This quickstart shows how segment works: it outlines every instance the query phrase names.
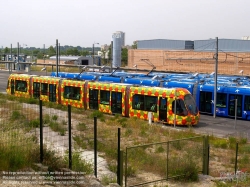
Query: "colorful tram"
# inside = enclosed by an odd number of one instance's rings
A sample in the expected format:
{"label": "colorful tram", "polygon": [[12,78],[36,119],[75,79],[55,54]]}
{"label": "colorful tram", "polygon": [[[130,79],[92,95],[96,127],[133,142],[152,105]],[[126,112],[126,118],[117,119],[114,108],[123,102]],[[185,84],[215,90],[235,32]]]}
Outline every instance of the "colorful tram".
{"label": "colorful tram", "polygon": [[[212,74],[187,74],[165,73],[152,73],[148,75],[138,74],[133,74],[124,72],[119,74],[116,71],[111,77],[108,73],[102,74],[100,73],[95,75],[91,72],[87,72],[87,76],[95,76],[95,80],[101,81],[106,80],[113,82],[122,82],[128,84],[134,84],[144,86],[171,88],[181,87],[187,89],[194,97],[198,107],[200,113],[203,114],[214,115],[214,78]],[[245,76],[223,75],[218,75],[217,82],[217,92],[216,115],[223,117],[235,117],[235,110],[237,113],[237,118],[246,120],[250,120],[250,77]],[[84,74],[80,75],[85,78],[89,78]],[[235,99],[237,99],[237,104],[234,103]],[[63,75],[66,73],[60,73]]]}
{"label": "colorful tram", "polygon": [[46,102],[52,102],[64,105],[70,105],[79,108],[99,110],[104,113],[111,114],[119,114],[125,117],[136,117],[141,119],[148,120],[148,113],[152,112],[152,120],[155,122],[161,122],[169,124],[184,125],[197,125],[199,121],[200,115],[194,99],[188,90],[184,88],[169,88],[145,86],[139,86],[123,83],[119,83],[103,82],[87,80],[78,80],[47,76],[42,76],[22,74],[11,74],[9,77],[6,91],[8,95],[13,95],[17,97],[38,98]]}

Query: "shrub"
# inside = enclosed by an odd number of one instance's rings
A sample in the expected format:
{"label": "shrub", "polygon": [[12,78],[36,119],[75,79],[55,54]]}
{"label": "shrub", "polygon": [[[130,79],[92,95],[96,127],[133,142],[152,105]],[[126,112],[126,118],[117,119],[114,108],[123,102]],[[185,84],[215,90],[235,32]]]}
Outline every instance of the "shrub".
{"label": "shrub", "polygon": [[[79,172],[83,172],[87,175],[89,174],[93,174],[93,164],[89,163],[82,159],[80,153],[78,153],[74,152],[72,156],[72,170],[75,171]],[[65,164],[69,163],[69,159],[68,156],[65,156]]]}
{"label": "shrub", "polygon": [[84,123],[78,123],[77,130],[82,131],[86,130],[87,128],[86,124]]}

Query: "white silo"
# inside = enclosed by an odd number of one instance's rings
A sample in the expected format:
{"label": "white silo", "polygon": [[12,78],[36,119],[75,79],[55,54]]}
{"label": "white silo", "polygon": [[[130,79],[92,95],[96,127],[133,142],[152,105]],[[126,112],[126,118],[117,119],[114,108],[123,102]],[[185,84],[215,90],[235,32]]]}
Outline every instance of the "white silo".
{"label": "white silo", "polygon": [[115,33],[114,32],[112,36],[113,42],[113,59],[112,66],[115,67],[121,67],[121,49],[124,44],[123,45],[124,41],[124,33],[120,31],[119,31]]}

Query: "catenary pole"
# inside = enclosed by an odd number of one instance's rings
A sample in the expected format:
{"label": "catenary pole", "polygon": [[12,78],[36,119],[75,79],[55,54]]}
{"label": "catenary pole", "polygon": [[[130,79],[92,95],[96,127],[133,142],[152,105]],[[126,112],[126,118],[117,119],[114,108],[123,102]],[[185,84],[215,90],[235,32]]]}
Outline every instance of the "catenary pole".
{"label": "catenary pole", "polygon": [[218,37],[216,37],[216,46],[215,61],[215,69],[214,84],[214,106],[213,117],[216,118],[216,111],[217,95],[217,81],[218,65]]}

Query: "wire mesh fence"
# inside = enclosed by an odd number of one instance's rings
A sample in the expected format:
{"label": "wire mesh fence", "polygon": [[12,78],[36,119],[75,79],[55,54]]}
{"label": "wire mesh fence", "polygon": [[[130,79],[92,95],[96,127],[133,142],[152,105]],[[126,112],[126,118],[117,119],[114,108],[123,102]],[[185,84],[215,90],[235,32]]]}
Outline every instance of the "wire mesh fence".
{"label": "wire mesh fence", "polygon": [[127,147],[126,151],[125,172],[125,186],[143,186],[152,185],[152,183],[162,183],[170,178],[182,177],[186,175],[188,170],[191,175],[186,177],[192,177],[193,172],[201,172],[203,169],[203,155],[204,153],[203,136],[198,137],[165,142],[143,145],[131,147]]}

